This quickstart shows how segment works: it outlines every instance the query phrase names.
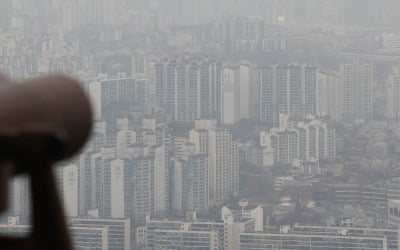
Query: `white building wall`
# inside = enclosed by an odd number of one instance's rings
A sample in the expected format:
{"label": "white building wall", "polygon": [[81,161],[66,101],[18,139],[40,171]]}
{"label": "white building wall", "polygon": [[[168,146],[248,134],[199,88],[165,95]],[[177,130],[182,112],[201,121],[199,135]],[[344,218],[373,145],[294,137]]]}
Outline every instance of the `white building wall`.
{"label": "white building wall", "polygon": [[78,192],[78,166],[74,165],[68,165],[63,168],[63,195],[64,205],[67,217],[68,216],[73,217],[78,216],[78,201],[79,197]]}
{"label": "white building wall", "polygon": [[264,223],[263,208],[259,206],[249,211],[250,213],[250,217],[254,219],[255,221],[255,226],[254,230],[257,232],[261,232],[264,231]]}
{"label": "white building wall", "polygon": [[167,191],[168,193],[166,179],[167,172],[167,168],[165,158],[166,157],[165,152],[165,148],[164,146],[160,146],[155,149],[154,170],[154,174],[155,206],[155,210],[158,211],[164,211],[167,209],[168,205],[167,203],[166,205]]}
{"label": "white building wall", "polygon": [[250,86],[251,74],[250,67],[246,65],[240,65],[239,68],[239,87],[240,88],[235,91],[239,91],[240,98],[239,99],[239,107],[240,111],[239,120],[242,119],[249,119],[250,117]]}
{"label": "white building wall", "polygon": [[101,86],[100,82],[96,82],[98,81],[94,82],[90,82],[88,85],[88,88],[89,96],[93,110],[94,119],[97,120],[101,120],[101,116],[102,110],[101,106],[102,100],[101,98],[102,94],[101,90]]}
{"label": "white building wall", "polygon": [[124,208],[125,208],[124,199],[124,161],[120,159],[116,159],[110,163],[111,171],[111,186],[110,190],[111,202],[111,217],[114,218],[123,218],[125,217],[125,213]]}
{"label": "white building wall", "polygon": [[191,130],[189,133],[189,142],[194,144],[194,151],[192,151],[196,154],[208,154],[209,151],[208,146],[209,148],[208,141],[209,141],[208,136],[208,130]]}
{"label": "white building wall", "polygon": [[273,161],[273,156],[274,150],[273,148],[269,146],[270,147],[265,147],[263,150],[263,157],[262,161],[263,163],[263,167],[266,167],[265,170],[269,170],[269,167],[273,166],[274,162]]}
{"label": "white building wall", "polygon": [[182,208],[182,162],[176,159],[173,159],[174,174],[172,177],[174,181],[173,191],[172,198],[172,209],[179,210],[183,209]]}
{"label": "white building wall", "polygon": [[235,106],[235,96],[233,92],[225,92],[224,90],[223,98],[224,102],[223,103],[223,123],[226,124],[233,124],[236,122],[234,106]]}
{"label": "white building wall", "polygon": [[215,202],[216,196],[217,182],[216,178],[217,172],[217,157],[216,146],[217,148],[216,141],[216,135],[215,131],[210,131],[209,134],[208,142],[209,160],[209,187],[211,206]]}
{"label": "white building wall", "polygon": [[387,93],[386,91],[387,99],[387,116],[389,119],[393,119],[395,121],[400,121],[400,74],[399,76],[400,67],[398,66],[393,68],[393,73],[388,77],[387,84]]}
{"label": "white building wall", "polygon": [[238,100],[235,100],[236,95],[235,94],[235,70],[230,68],[225,68],[222,72],[222,108],[223,112],[221,121],[225,124],[231,124],[235,123],[238,119],[237,114],[235,113],[239,113],[239,110],[235,111],[235,110]]}
{"label": "white building wall", "polygon": [[200,150],[200,138],[199,131],[195,130],[190,130],[189,133],[189,141],[195,145],[195,153],[198,154],[199,154]]}

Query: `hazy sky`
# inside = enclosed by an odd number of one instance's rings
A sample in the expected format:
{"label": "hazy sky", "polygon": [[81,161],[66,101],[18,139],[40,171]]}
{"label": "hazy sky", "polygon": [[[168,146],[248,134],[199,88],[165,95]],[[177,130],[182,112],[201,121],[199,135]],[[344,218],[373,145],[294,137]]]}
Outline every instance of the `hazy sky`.
{"label": "hazy sky", "polygon": [[[400,15],[397,14],[400,7],[400,0],[0,0],[0,21],[4,23],[11,14],[20,12],[14,12],[11,8],[20,10],[23,9],[25,14],[39,14],[36,16],[46,17],[54,14],[56,18],[62,18],[66,9],[71,8],[71,11],[79,12],[83,15],[87,12],[98,10],[104,14],[116,15],[122,15],[123,10],[145,10],[161,12],[175,19],[176,21],[189,24],[207,22],[213,19],[220,18],[222,15],[237,14],[244,16],[259,16],[270,22],[276,21],[279,16],[285,16],[288,21],[299,22],[323,22],[327,21],[340,24],[359,25],[388,26],[396,28],[400,23]],[[74,6],[78,10],[73,10]]]}

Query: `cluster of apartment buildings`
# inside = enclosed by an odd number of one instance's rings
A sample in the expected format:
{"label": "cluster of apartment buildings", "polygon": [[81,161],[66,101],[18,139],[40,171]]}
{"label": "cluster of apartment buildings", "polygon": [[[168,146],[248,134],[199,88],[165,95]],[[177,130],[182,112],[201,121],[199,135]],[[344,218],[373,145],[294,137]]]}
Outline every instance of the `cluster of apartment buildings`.
{"label": "cluster of apartment buildings", "polygon": [[247,61],[213,60],[209,58],[200,56],[156,57],[139,51],[133,59],[133,75],[139,75],[148,79],[154,84],[153,91],[158,104],[170,115],[171,120],[182,121],[190,121],[196,119],[213,117],[223,124],[232,124],[242,119],[255,119],[267,125],[271,128],[279,125],[279,115],[283,113],[289,115],[290,119],[297,120],[303,120],[308,115],[329,115],[335,120],[353,121],[357,120],[370,121],[372,117],[373,98],[372,94],[373,84],[373,64],[359,60],[351,60],[341,64],[337,72],[306,64],[293,64],[281,65],[275,64],[264,66]]}

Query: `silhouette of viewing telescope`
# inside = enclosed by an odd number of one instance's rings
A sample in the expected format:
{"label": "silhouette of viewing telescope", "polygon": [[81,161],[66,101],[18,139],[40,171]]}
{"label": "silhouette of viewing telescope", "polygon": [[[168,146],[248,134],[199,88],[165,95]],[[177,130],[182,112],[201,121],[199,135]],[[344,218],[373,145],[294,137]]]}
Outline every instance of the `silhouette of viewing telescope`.
{"label": "silhouette of viewing telescope", "polygon": [[19,83],[12,83],[4,78],[0,79],[0,213],[5,211],[8,206],[8,181],[15,175],[25,174],[30,178],[31,188],[32,219],[33,225],[31,234],[25,238],[16,238],[5,236],[0,236],[0,249],[69,250],[73,247],[67,230],[62,206],[58,195],[54,176],[52,170],[54,163],[72,156],[80,150],[88,139],[92,125],[92,114],[89,100],[83,90],[75,80],[61,75],[52,75],[33,79]]}

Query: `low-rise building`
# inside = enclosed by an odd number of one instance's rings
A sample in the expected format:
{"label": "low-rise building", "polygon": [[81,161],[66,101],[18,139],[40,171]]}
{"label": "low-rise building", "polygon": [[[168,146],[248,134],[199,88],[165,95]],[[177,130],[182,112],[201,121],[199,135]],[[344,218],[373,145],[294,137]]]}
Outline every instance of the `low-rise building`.
{"label": "low-rise building", "polygon": [[146,217],[146,224],[145,228],[137,229],[137,241],[139,245],[148,249],[213,249],[240,250],[240,233],[245,232],[263,231],[263,211],[261,207],[250,209],[232,210],[224,206],[221,210],[221,221],[203,221],[197,220],[195,215],[191,212],[191,218],[186,220],[156,220]]}
{"label": "low-rise building", "polygon": [[312,249],[310,250],[319,249],[341,249],[345,246],[349,250],[373,249],[376,250],[380,249],[385,250],[387,249],[387,240],[384,236],[370,237],[358,237],[334,235],[309,235],[295,234],[251,233],[242,233],[240,236],[240,249],[245,250],[272,249],[277,249],[281,250],[288,249]]}
{"label": "low-rise building", "polygon": [[[97,225],[92,227],[80,226],[71,226],[67,229],[69,229],[73,244],[74,249],[85,249],[102,250],[106,250],[110,249],[109,247],[110,237],[108,233],[108,226],[103,226]],[[25,236],[29,235],[32,229],[31,225],[19,225],[17,220],[11,218],[10,223],[5,225],[0,225],[0,233],[15,236]]]}
{"label": "low-rise building", "polygon": [[107,228],[108,238],[109,238],[108,243],[108,248],[118,250],[131,250],[131,230],[130,219],[115,219],[93,218],[70,218],[70,224],[72,227],[89,228],[87,229],[94,228]]}

